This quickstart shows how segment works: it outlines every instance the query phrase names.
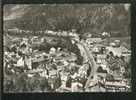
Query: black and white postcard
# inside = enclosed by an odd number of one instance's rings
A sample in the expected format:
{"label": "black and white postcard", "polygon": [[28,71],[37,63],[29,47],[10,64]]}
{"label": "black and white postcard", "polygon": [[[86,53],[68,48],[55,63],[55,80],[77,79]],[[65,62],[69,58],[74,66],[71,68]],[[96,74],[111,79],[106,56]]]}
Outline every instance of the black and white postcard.
{"label": "black and white postcard", "polygon": [[132,85],[131,80],[131,34],[131,28],[130,24],[131,20],[131,4],[127,3],[113,4],[109,4],[103,3],[99,4],[95,3],[96,4],[90,3],[92,4],[7,4],[3,6],[3,92],[6,93],[52,93],[81,92],[93,93],[96,92],[131,92]]}

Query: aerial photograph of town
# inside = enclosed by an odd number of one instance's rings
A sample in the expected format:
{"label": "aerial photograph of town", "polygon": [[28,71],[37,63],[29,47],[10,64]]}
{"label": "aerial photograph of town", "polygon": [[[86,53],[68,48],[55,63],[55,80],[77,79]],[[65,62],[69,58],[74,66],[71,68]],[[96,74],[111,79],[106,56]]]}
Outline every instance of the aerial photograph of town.
{"label": "aerial photograph of town", "polygon": [[104,3],[100,4],[80,4],[75,4],[8,4],[4,5],[3,10],[3,93],[45,93],[49,92],[53,93],[78,92],[131,92],[132,85],[131,80],[131,32],[130,27],[131,17],[130,4],[125,3],[117,4],[108,4]]}

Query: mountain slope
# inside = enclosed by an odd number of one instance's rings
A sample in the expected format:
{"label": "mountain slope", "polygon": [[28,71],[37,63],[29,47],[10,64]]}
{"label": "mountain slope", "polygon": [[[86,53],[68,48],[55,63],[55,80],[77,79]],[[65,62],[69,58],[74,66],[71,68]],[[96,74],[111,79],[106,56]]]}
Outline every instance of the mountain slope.
{"label": "mountain slope", "polygon": [[62,4],[42,4],[36,5],[15,5],[5,6],[4,15],[5,23],[5,27],[8,28],[19,27],[17,28],[36,31],[37,30],[44,30],[48,29],[55,30],[66,30],[77,29],[78,33],[82,34],[88,32],[93,33],[91,34],[96,34],[100,33],[104,31],[111,32],[113,32],[112,36],[126,36],[130,35],[130,11],[125,8],[123,4],[81,4]]}

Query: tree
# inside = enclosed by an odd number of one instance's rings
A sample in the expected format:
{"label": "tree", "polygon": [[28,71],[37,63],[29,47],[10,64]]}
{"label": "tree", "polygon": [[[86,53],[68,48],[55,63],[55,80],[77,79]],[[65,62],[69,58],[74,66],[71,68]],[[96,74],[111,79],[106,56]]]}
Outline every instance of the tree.
{"label": "tree", "polygon": [[[61,29],[62,30],[70,30],[73,28],[77,29],[78,31],[78,33],[83,34],[87,32],[87,31],[90,32],[97,34],[101,33],[105,31],[108,32],[112,32],[111,36],[128,36],[130,32],[130,14],[129,10],[125,10],[124,5],[122,4],[86,4],[82,5],[78,4],[71,5],[73,4],[67,4],[63,5],[59,4],[47,4],[45,5],[30,5],[26,7],[27,9],[28,10],[24,10],[22,17],[14,20],[13,22],[9,21],[6,21],[4,25],[7,28],[13,28],[14,26],[25,30],[32,30],[36,31],[37,30],[47,30],[45,29],[53,30],[57,30]],[[5,9],[5,13],[7,10],[8,13],[12,15],[12,10],[8,10],[12,8],[13,7],[7,7],[6,5]],[[20,6],[20,9],[24,9],[23,6]],[[6,13],[5,16],[9,15]],[[17,10],[16,13],[18,13]]]}

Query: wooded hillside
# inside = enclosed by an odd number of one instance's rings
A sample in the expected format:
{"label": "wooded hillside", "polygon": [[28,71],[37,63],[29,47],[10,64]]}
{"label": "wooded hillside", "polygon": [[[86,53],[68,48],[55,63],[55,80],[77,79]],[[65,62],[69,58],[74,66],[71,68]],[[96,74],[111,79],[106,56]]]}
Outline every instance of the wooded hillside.
{"label": "wooded hillside", "polygon": [[[83,34],[87,32],[91,33],[92,34],[98,34],[105,31],[111,33],[111,36],[129,36],[130,34],[130,10],[126,10],[124,5],[122,4],[40,4],[38,5],[19,5],[21,6],[15,5],[6,5],[4,8],[4,18],[9,17],[12,15],[12,17],[18,16],[18,17],[14,19],[10,20],[5,20],[4,27],[6,28],[10,28],[17,27],[17,28],[36,31],[37,30],[47,30],[45,29],[52,30],[56,30],[54,31],[60,30],[64,30],[68,31],[72,29],[77,29],[78,34]],[[19,17],[20,14],[21,17]]]}

